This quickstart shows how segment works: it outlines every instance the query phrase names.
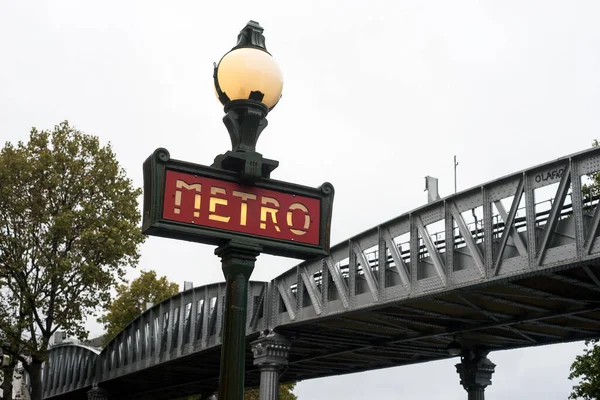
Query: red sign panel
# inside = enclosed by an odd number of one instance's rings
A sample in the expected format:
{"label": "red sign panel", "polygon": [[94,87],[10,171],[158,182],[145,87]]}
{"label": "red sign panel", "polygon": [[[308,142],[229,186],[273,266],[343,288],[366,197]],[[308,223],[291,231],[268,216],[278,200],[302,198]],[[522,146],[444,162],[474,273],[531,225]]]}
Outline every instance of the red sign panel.
{"label": "red sign panel", "polygon": [[320,199],[278,192],[190,174],[167,170],[166,174],[163,207],[163,218],[168,220],[259,236],[314,245],[319,245],[320,221]]}

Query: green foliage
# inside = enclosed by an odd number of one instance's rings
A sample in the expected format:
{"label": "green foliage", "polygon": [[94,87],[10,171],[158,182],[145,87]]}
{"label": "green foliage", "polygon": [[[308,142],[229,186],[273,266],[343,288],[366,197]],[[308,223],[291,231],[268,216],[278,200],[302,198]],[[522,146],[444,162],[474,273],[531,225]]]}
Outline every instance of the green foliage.
{"label": "green foliage", "polygon": [[[600,346],[599,339],[586,341],[586,347],[583,354],[577,356],[571,366],[569,380],[578,379],[579,383],[575,385],[568,399],[600,400]],[[595,173],[587,176],[591,180],[590,184],[583,185],[583,192],[585,195],[600,196],[600,173]],[[599,141],[595,139],[592,144],[594,148],[600,146]]]}
{"label": "green foliage", "polygon": [[[588,184],[582,185],[582,191],[585,196],[596,196],[600,195],[600,173],[594,173],[586,176],[592,181]],[[600,142],[595,138],[592,143],[592,147],[596,147],[600,146]]]}
{"label": "green foliage", "polygon": [[2,382],[1,387],[3,394],[2,400],[13,400],[13,382],[14,372],[17,360],[13,356],[7,366],[3,366],[0,370],[0,381]]}
{"label": "green foliage", "polygon": [[571,372],[568,379],[578,379],[581,381],[575,385],[569,399],[573,399],[596,400],[600,399],[600,350],[599,339],[586,341],[586,347],[583,354],[577,356],[571,367]]}
{"label": "green foliage", "polygon": [[[299,398],[294,394],[292,392],[297,383],[288,383],[286,384],[281,384],[279,388],[279,400],[296,400]],[[260,391],[259,388],[253,388],[251,389],[247,389],[244,394],[244,400],[259,400]],[[184,400],[202,400],[203,398],[200,394],[195,396],[188,397]]]}
{"label": "green foliage", "polygon": [[[292,392],[296,384],[294,383],[290,383],[286,384],[281,384],[279,388],[279,400],[297,400],[297,396],[294,394]],[[258,388],[245,390],[244,400],[260,400],[259,393],[260,393]]]}
{"label": "green foliage", "polygon": [[140,276],[132,281],[130,285],[119,285],[117,289],[117,295],[115,299],[106,309],[107,313],[97,320],[102,323],[107,331],[105,337],[106,344],[128,325],[132,321],[145,311],[147,302],[155,304],[160,302],[178,293],[180,289],[176,283],[170,283],[165,276],[158,278],[156,272],[152,270],[150,271],[142,271]]}
{"label": "green foliage", "polygon": [[[4,350],[23,361],[32,380],[33,400],[41,399],[40,366],[46,358],[50,338],[59,329],[82,340],[87,337],[83,320],[99,306],[105,306],[110,300],[110,290],[124,274],[126,265],[135,266],[139,258],[139,245],[145,240],[139,228],[140,216],[137,199],[142,191],[134,187],[117,161],[110,145],[101,146],[97,137],[80,132],[65,121],[51,131],[32,129],[27,143],[7,143],[0,153],[0,267],[0,329],[7,341]],[[30,354],[30,361],[22,357],[24,353]]]}

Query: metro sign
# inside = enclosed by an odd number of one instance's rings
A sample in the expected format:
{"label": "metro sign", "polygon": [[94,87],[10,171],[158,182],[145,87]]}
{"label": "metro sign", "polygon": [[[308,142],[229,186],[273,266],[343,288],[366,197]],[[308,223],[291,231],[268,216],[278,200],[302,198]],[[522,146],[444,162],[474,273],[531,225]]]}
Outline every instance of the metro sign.
{"label": "metro sign", "polygon": [[320,203],[318,199],[302,196],[297,196],[270,190],[244,186],[234,183],[166,169],[166,178],[163,205],[163,219],[234,232],[305,243],[319,245]]}
{"label": "metro sign", "polygon": [[334,191],[332,185],[327,183],[318,188],[313,188],[267,179],[260,180],[251,186],[239,184],[237,174],[214,168],[171,159],[166,149],[158,149],[144,162],[144,211],[142,232],[146,234],[219,245],[230,239],[242,239],[262,246],[265,253],[307,259],[328,254],[331,217]]}

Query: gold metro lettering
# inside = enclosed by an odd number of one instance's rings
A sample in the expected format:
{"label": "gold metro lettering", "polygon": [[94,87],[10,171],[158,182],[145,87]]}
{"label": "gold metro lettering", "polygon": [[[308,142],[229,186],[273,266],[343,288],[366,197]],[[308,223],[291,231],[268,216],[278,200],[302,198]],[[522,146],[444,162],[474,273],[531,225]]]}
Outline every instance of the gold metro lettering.
{"label": "gold metro lettering", "polygon": [[[205,210],[201,209],[201,205],[207,202],[208,206],[208,219],[225,224],[237,224],[244,227],[248,225],[248,207],[255,202],[259,207],[259,214],[260,220],[258,228],[265,231],[270,226],[277,232],[281,232],[281,226],[286,226],[293,235],[300,236],[305,235],[309,230],[311,223],[311,216],[308,208],[300,202],[294,202],[283,210],[279,200],[273,197],[244,192],[239,190],[229,190],[224,187],[195,183],[190,184],[178,178],[175,183],[173,215],[181,215],[185,212],[191,212],[195,218],[200,218]],[[190,191],[194,194],[193,209],[182,211],[182,196],[188,196]],[[295,209],[303,213],[303,220],[301,226],[295,226],[293,215]],[[233,209],[232,201],[239,202],[239,209]]]}

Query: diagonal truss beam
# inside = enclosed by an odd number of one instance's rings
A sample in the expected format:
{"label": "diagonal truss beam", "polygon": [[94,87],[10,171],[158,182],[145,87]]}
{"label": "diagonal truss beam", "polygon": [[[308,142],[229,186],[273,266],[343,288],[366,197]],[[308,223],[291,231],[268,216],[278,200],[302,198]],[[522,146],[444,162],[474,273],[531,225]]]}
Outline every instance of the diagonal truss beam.
{"label": "diagonal truss beam", "polygon": [[580,281],[576,279],[557,274],[549,274],[548,276],[553,279],[564,282],[594,291],[600,291],[600,287],[594,284],[589,283]]}
{"label": "diagonal truss beam", "polygon": [[494,276],[498,274],[500,265],[501,265],[503,253],[507,245],[511,230],[510,228],[514,226],[515,219],[518,208],[524,193],[524,183],[525,179],[521,178],[517,187],[511,208],[507,218],[505,221],[504,229],[501,237],[499,249],[494,261],[492,271],[492,275]]}
{"label": "diagonal truss beam", "polygon": [[554,199],[551,210],[543,230],[538,254],[536,260],[537,266],[541,265],[544,259],[546,251],[550,243],[550,240],[554,231],[571,182],[571,165],[569,162],[565,168]]}
{"label": "diagonal truss beam", "polygon": [[409,268],[402,258],[397,246],[394,241],[388,229],[386,228],[381,228],[381,233],[382,237],[385,242],[387,248],[390,252],[390,254],[394,262],[396,270],[399,276],[403,286],[406,288],[410,287]]}
{"label": "diagonal truss beam", "polygon": [[[526,246],[517,230],[513,224],[509,226],[505,225],[504,229],[510,229],[510,234],[514,244],[518,251],[520,256],[525,257],[528,255]],[[508,221],[508,215],[501,201],[495,201],[494,204],[500,215],[503,221]]]}
{"label": "diagonal truss beam", "polygon": [[427,229],[424,225],[422,221],[420,216],[416,216],[415,221],[416,219],[417,229],[422,239],[433,262],[436,271],[443,285],[446,286],[447,282],[444,265],[442,260],[439,254],[430,237]]}
{"label": "diagonal truss beam", "polygon": [[[478,292],[474,292],[473,294],[486,299],[502,304],[510,305],[515,307],[534,312],[551,314],[552,310],[549,309],[531,305],[493,296],[489,294],[485,294]],[[546,322],[544,323],[536,322],[532,322],[531,325],[537,325],[577,332],[588,334],[592,333],[592,331],[580,328],[572,327],[564,325],[558,325]],[[565,315],[564,318],[582,321],[588,323],[599,324],[600,322],[595,320],[573,314],[574,315]]]}
{"label": "diagonal truss beam", "polygon": [[[463,296],[457,295],[458,298],[471,307],[476,310],[487,316],[494,321],[500,322],[499,316],[505,319],[511,319],[513,317],[510,315],[497,312],[491,312],[483,309],[477,306],[471,302]],[[512,327],[500,327],[499,329],[505,330],[516,334],[524,338],[528,341],[532,343],[538,343],[538,341],[530,336],[531,335],[547,336],[546,334],[535,332],[530,331],[519,328],[519,329]],[[558,338],[562,338],[561,336],[551,335],[551,337]]]}
{"label": "diagonal truss beam", "polygon": [[[398,327],[386,327],[374,322],[361,319],[352,318],[351,316],[347,316],[341,315],[335,320],[342,322],[348,322],[353,326],[362,327],[366,328],[370,330],[393,330],[401,332],[405,330]],[[341,326],[334,323],[333,326]]]}
{"label": "diagonal truss beam", "polygon": [[592,281],[593,282],[599,287],[600,287],[600,280],[589,267],[585,266],[582,267],[582,268]]}
{"label": "diagonal truss beam", "polygon": [[[385,345],[414,341],[416,339],[422,339],[431,338],[443,335],[461,334],[471,332],[482,331],[489,328],[497,328],[501,326],[512,326],[524,323],[529,323],[533,321],[543,321],[549,319],[568,316],[583,313],[600,311],[600,307],[584,310],[566,311],[550,315],[540,315],[528,318],[527,317],[517,318],[497,325],[493,323],[467,327],[463,326],[454,330],[445,330],[447,332],[426,334],[416,338],[412,337],[406,338],[397,338],[385,343]],[[345,349],[318,355],[311,358],[307,358],[296,361],[290,361],[290,364],[295,364],[301,362],[305,362],[326,357],[336,356],[341,354],[354,352],[362,349],[352,348],[347,348]],[[365,349],[372,348],[381,346],[382,344],[377,345],[373,344],[363,347]]]}
{"label": "diagonal truss beam", "polygon": [[[266,286],[265,284],[261,290],[258,301],[255,307],[254,308],[251,319],[249,323],[249,326],[256,328],[256,324],[258,323],[259,316],[259,312],[261,309],[261,307],[264,311],[264,306],[266,294]],[[190,324],[191,322],[191,317],[190,319]]]}
{"label": "diagonal truss beam", "polygon": [[[503,285],[515,289],[519,291],[529,293],[535,295],[534,299],[539,299],[539,297],[550,300],[582,305],[587,305],[588,302],[576,299],[569,297],[560,296],[553,293],[548,292],[537,289],[531,288],[522,284],[517,283],[513,282],[508,282]],[[487,293],[490,294],[497,294],[502,296],[518,298],[527,298],[519,295],[515,293]],[[530,299],[533,299],[531,297],[527,297]]]}
{"label": "diagonal truss beam", "polygon": [[[464,303],[470,307],[475,310],[494,321],[499,322],[500,320],[497,316],[490,312],[479,307],[467,299],[463,296],[459,294],[455,295]],[[504,314],[503,317],[505,317]]]}
{"label": "diagonal truss beam", "polygon": [[357,354],[357,355],[368,360],[381,364],[386,364],[390,366],[394,366],[395,364],[394,360],[398,360],[407,361],[411,358],[406,356],[401,356],[398,354],[408,354],[406,353],[390,352],[383,354],[376,355],[364,352]]}
{"label": "diagonal truss beam", "polygon": [[292,297],[290,292],[286,288],[280,280],[277,285],[278,290],[281,297],[286,307],[290,320],[296,320],[296,315],[295,313],[296,309],[296,301]]}
{"label": "diagonal truss beam", "polygon": [[516,334],[522,337],[528,341],[535,344],[539,341],[535,339],[530,336],[532,334],[536,334],[529,331],[525,331],[521,329],[517,329],[513,327],[500,327],[500,329],[508,331]]}
{"label": "diagonal truss beam", "polygon": [[[350,328],[346,326],[331,324],[323,325],[322,328],[323,329],[330,332],[346,332],[352,335],[359,335],[366,331],[356,328]],[[369,336],[376,337],[384,339],[388,339],[395,336],[390,333],[387,334],[379,332],[374,334],[372,327],[368,327],[369,331]],[[355,325],[361,325],[360,323]]]}
{"label": "diagonal truss beam", "polygon": [[298,353],[315,351],[314,350],[316,346],[321,346],[331,348],[344,348],[344,346],[363,346],[369,343],[364,340],[353,340],[347,334],[343,337],[328,332],[322,331],[309,332],[305,330],[295,330],[294,347],[294,352]]}
{"label": "diagonal truss beam", "polygon": [[[320,343],[325,346],[330,347],[341,347],[345,344],[363,346],[369,342],[356,336],[345,336],[341,337],[324,330],[320,327],[312,327],[309,329],[302,329],[296,330],[297,336],[294,343],[297,341],[300,346],[305,339],[310,340],[307,343],[309,349],[314,349],[314,343]],[[297,345],[295,343],[293,348],[297,349]]]}
{"label": "diagonal truss beam", "polygon": [[[540,313],[551,313],[552,310],[536,306],[515,302],[508,300],[477,292],[473,292],[474,295],[502,304],[510,305],[519,308]],[[518,334],[524,337],[523,334],[534,335],[558,339],[564,338],[558,335],[553,335],[541,332],[531,331],[519,328],[499,326],[499,329],[510,331]],[[556,329],[560,329],[587,334],[593,334],[591,330],[549,323],[533,322],[532,325],[544,326]],[[501,322],[498,318],[503,318],[506,322],[515,316],[507,314],[483,310],[473,304],[474,309],[480,310],[489,316],[493,320],[500,323]],[[569,319],[578,320],[588,323],[600,324],[600,322],[595,320],[575,315],[564,317]],[[449,304],[459,307],[465,307],[461,305],[443,300],[436,301],[443,301]],[[459,298],[464,299],[467,303],[472,304],[462,296],[458,295]],[[527,338],[527,340],[537,343],[534,338]]]}
{"label": "diagonal truss beam", "polygon": [[[555,329],[561,329],[572,332],[582,333],[588,335],[593,335],[597,333],[597,332],[593,330],[574,327],[563,325],[559,325],[548,323],[540,322],[538,321],[533,323],[533,325]],[[566,317],[570,319],[575,319],[574,316],[573,316]],[[562,338],[561,336],[557,336],[557,337]]]}
{"label": "diagonal truss beam", "polygon": [[[473,321],[472,319],[453,316],[426,310],[421,309],[408,306],[400,306],[401,309],[428,317],[441,320],[448,320],[460,322],[468,324],[475,324],[481,321]],[[445,302],[444,300],[438,299],[434,299],[431,301],[440,302]],[[411,317],[416,317],[416,315],[412,315]],[[456,305],[454,302],[450,304]]]}
{"label": "diagonal truss beam", "polygon": [[369,262],[366,257],[360,246],[357,242],[352,242],[352,250],[360,263],[370,291],[373,298],[376,303],[379,299],[378,284],[375,278]]}
{"label": "diagonal truss beam", "polygon": [[308,273],[306,266],[299,266],[300,274],[316,314],[321,316],[322,310],[322,304],[321,300],[322,296],[321,292],[317,286],[313,276]]}
{"label": "diagonal truss beam", "polygon": [[339,268],[335,264],[332,257],[326,257],[325,261],[331,277],[336,287],[341,301],[345,309],[349,309],[349,294],[347,286],[342,276]]}
{"label": "diagonal truss beam", "polygon": [[[401,332],[403,331],[411,334],[415,334],[419,333],[419,332],[404,326],[399,325],[396,323],[392,323],[388,321],[385,319],[385,315],[371,313],[369,316],[370,319],[375,321],[383,326],[400,331]],[[395,320],[397,321],[395,322],[401,322],[399,321]]]}
{"label": "diagonal truss beam", "polygon": [[535,312],[547,312],[550,310],[536,306],[515,301],[506,299],[501,297],[497,297],[486,293],[477,292],[473,292],[473,295],[485,299],[495,302],[495,303],[508,305],[527,310]]}
{"label": "diagonal truss beam", "polygon": [[[401,323],[416,325],[439,330],[444,330],[447,328],[441,325],[428,322],[421,321],[416,319],[414,314],[410,315],[405,314],[401,316],[400,315],[385,313],[387,312],[377,312],[376,310],[375,314],[380,317]],[[415,334],[421,334],[424,332],[414,331]]]}
{"label": "diagonal truss beam", "polygon": [[590,227],[584,244],[585,254],[590,254],[592,246],[598,233],[598,229],[600,225],[600,203],[596,205],[594,213]]}
{"label": "diagonal truss beam", "polygon": [[454,201],[449,204],[452,217],[457,224],[460,234],[464,238],[466,245],[469,250],[477,268],[481,276],[485,276],[485,264],[482,256],[480,251],[476,244],[470,231],[464,221]]}

